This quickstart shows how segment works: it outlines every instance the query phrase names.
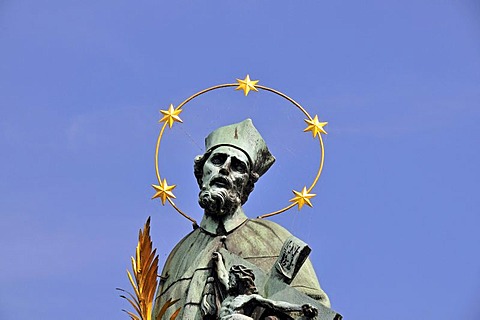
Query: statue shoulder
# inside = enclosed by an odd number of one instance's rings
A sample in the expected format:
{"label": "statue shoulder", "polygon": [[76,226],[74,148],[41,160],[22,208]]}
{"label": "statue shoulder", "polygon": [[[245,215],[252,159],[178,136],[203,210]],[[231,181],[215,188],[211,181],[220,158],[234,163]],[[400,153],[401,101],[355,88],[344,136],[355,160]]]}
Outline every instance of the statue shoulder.
{"label": "statue shoulder", "polygon": [[227,236],[226,244],[228,248],[228,250],[244,258],[257,259],[254,263],[258,265],[260,260],[263,261],[261,266],[269,270],[277,256],[285,240],[291,236],[291,233],[275,222],[259,219],[249,219],[241,226],[228,235]]}
{"label": "statue shoulder", "polygon": [[170,253],[168,259],[167,257],[167,262],[171,257],[176,255],[178,251],[181,251],[183,247],[188,246],[196,241],[200,233],[199,228],[197,228],[188,234],[177,243]]}
{"label": "statue shoulder", "polygon": [[282,226],[272,221],[263,219],[249,219],[246,225],[247,229],[248,228],[269,236],[274,236],[279,239],[283,241],[292,235],[289,231]]}
{"label": "statue shoulder", "polygon": [[177,243],[168,256],[164,266],[163,273],[164,273],[168,270],[174,269],[178,269],[182,261],[186,264],[184,267],[185,269],[191,261],[190,260],[194,258],[196,253],[200,252],[212,241],[212,236],[202,232],[199,227],[188,234],[182,239]]}

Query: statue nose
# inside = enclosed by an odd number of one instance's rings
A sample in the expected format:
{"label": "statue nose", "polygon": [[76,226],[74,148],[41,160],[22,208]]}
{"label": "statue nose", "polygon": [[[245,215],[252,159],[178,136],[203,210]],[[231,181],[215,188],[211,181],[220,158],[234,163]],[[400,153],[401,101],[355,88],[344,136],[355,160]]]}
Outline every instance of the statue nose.
{"label": "statue nose", "polygon": [[228,175],[230,170],[231,161],[230,158],[227,158],[221,167],[219,172],[224,175]]}

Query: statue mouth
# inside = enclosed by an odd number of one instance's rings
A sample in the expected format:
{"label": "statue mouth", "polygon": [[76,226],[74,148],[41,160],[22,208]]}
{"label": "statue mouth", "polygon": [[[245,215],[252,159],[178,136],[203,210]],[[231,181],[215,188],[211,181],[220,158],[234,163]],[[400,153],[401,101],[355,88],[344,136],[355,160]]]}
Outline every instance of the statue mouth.
{"label": "statue mouth", "polygon": [[219,176],[212,179],[210,183],[210,186],[215,186],[220,188],[229,189],[231,188],[232,184],[227,178]]}

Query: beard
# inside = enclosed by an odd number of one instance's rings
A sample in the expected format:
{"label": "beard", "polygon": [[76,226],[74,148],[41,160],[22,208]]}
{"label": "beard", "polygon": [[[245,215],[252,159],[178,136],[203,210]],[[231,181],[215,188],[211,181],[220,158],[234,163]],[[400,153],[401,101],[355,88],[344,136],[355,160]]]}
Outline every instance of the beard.
{"label": "beard", "polygon": [[206,214],[215,217],[220,217],[233,214],[237,208],[241,205],[241,198],[238,192],[232,188],[227,189],[221,187],[212,186],[208,187],[203,187],[199,194],[199,205],[204,209]]}

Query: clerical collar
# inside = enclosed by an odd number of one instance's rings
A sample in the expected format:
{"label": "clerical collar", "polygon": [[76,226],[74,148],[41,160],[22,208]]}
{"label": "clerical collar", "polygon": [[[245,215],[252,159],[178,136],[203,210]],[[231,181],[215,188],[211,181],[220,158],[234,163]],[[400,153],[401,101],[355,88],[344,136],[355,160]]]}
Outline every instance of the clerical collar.
{"label": "clerical collar", "polygon": [[203,218],[201,222],[200,227],[201,228],[208,233],[216,235],[220,235],[223,233],[219,230],[225,230],[227,234],[235,229],[245,222],[248,218],[244,213],[241,207],[239,207],[234,214],[226,219],[226,221],[219,221],[215,219],[208,215],[204,214]]}

